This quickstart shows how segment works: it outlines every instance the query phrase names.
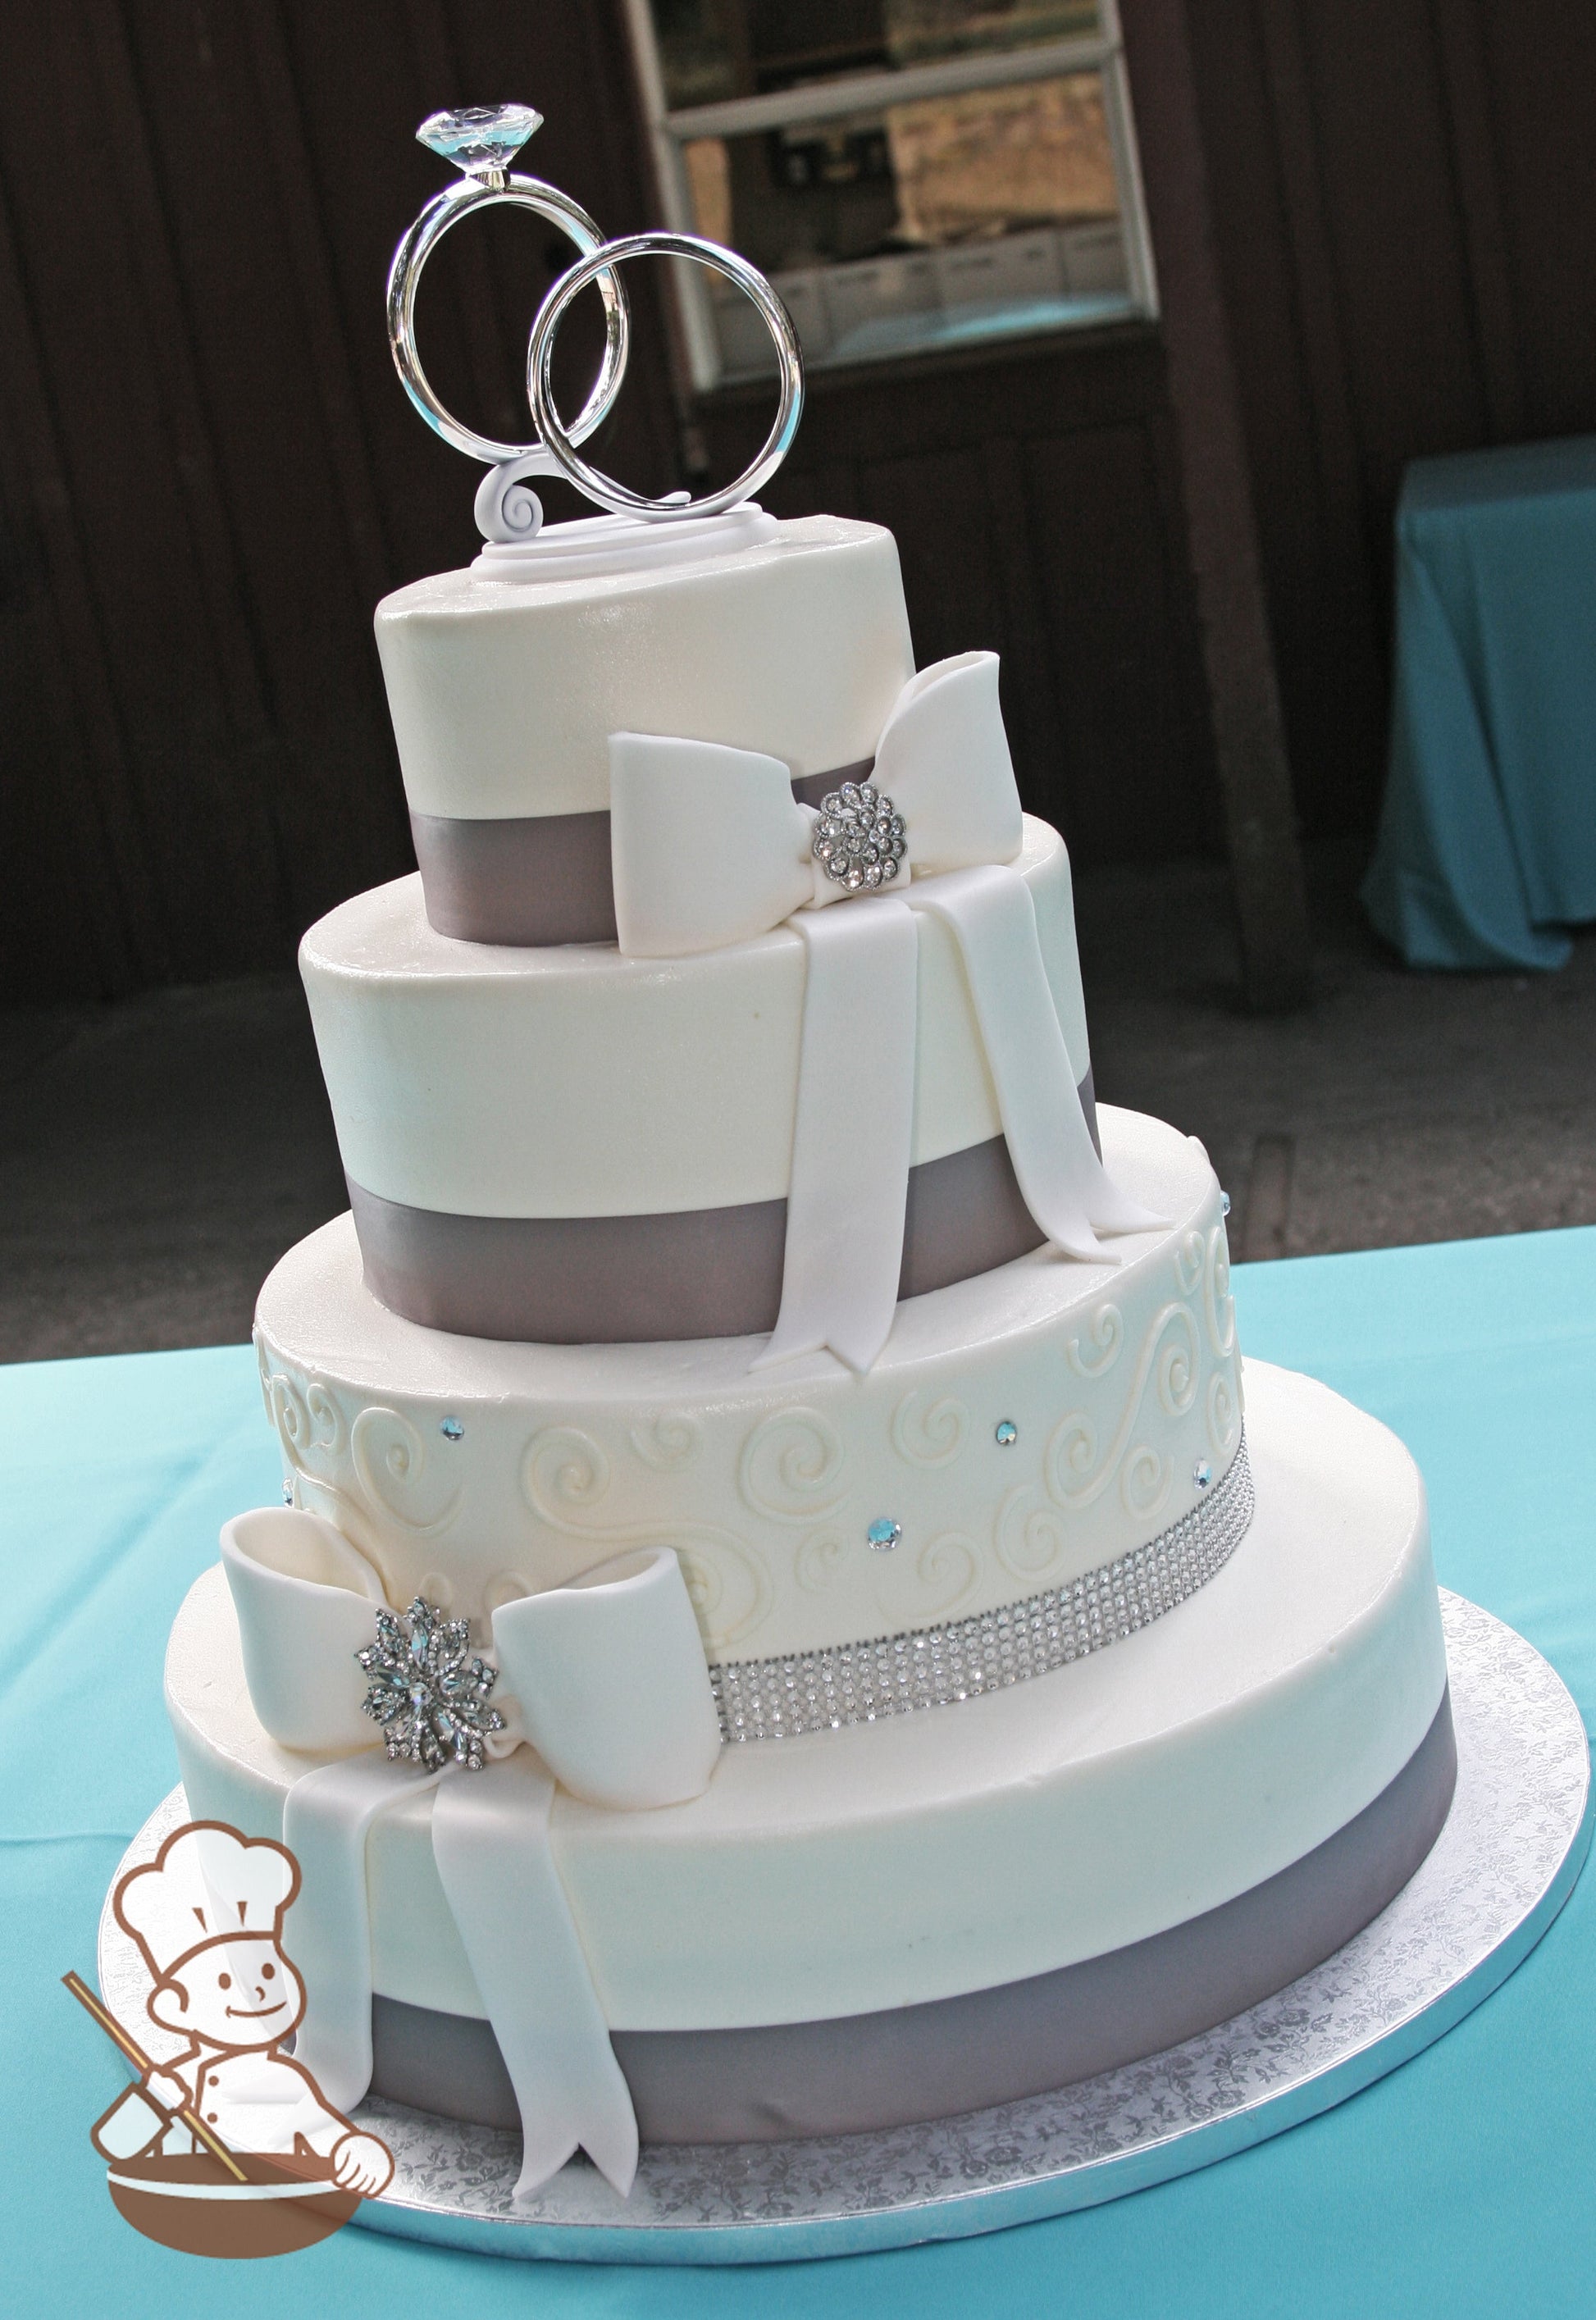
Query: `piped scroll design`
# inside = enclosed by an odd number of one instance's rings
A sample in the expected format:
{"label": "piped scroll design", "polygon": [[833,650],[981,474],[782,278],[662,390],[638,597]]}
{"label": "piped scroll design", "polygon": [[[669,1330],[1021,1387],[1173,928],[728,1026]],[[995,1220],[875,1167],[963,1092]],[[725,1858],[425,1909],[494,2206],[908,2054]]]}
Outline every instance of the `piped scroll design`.
{"label": "piped scroll design", "polygon": [[1187,1298],[1193,1296],[1202,1280],[1206,1259],[1204,1238],[1201,1231],[1193,1228],[1185,1233],[1173,1251],[1174,1269],[1182,1295]]}
{"label": "piped scroll design", "polygon": [[1230,1451],[1238,1437],[1243,1416],[1240,1380],[1227,1370],[1216,1370],[1211,1377],[1206,1398],[1205,1418],[1209,1440],[1215,1452],[1222,1456]]}
{"label": "piped scroll design", "polygon": [[[1102,1378],[1114,1366],[1123,1347],[1125,1332],[1122,1313],[1118,1306],[1109,1301],[1095,1310],[1082,1336],[1070,1337],[1066,1347],[1066,1362],[1074,1373],[1085,1381]],[[1084,1340],[1091,1346],[1090,1353],[1084,1349]]]}
{"label": "piped scroll design", "polygon": [[962,1534],[948,1531],[928,1541],[916,1561],[916,1575],[921,1584],[916,1609],[917,1623],[941,1618],[967,1599],[975,1586],[981,1566],[981,1555],[974,1542]]}
{"label": "piped scroll design", "polygon": [[268,1413],[290,1463],[299,1467],[312,1450],[320,1449],[333,1457],[344,1448],[346,1431],[342,1413],[329,1390],[318,1381],[309,1381],[303,1391],[286,1373],[270,1371],[261,1347],[259,1360],[263,1394]]}
{"label": "piped scroll design", "polygon": [[632,1545],[670,1546],[676,1551],[708,1652],[719,1654],[752,1633],[766,1616],[773,1601],[773,1582],[757,1553],[735,1536],[709,1525],[659,1519],[616,1523],[587,1518],[608,1495],[613,1473],[609,1455],[596,1437],[576,1427],[544,1427],[530,1440],[520,1462],[521,1496],[539,1520],[558,1534],[616,1551]]}
{"label": "piped scroll design", "polygon": [[[1201,1347],[1195,1319],[1186,1304],[1171,1301],[1159,1310],[1145,1337],[1129,1392],[1106,1450],[1100,1452],[1098,1427],[1086,1411],[1079,1410],[1066,1414],[1048,1443],[1043,1468],[1049,1493],[1060,1506],[1074,1509],[1091,1504],[1114,1479],[1125,1459],[1149,1381],[1154,1382],[1158,1402],[1166,1416],[1176,1418],[1191,1409],[1197,1390]],[[1147,1512],[1144,1484],[1138,1484],[1132,1512]]]}
{"label": "piped scroll design", "polygon": [[844,1494],[840,1478],[846,1455],[837,1431],[818,1410],[796,1405],[771,1414],[756,1425],[745,1441],[738,1464],[739,1494],[751,1510],[784,1523],[808,1524],[834,1507]]}
{"label": "piped scroll design", "polygon": [[[1028,1581],[1044,1577],[1064,1556],[1070,1536],[1069,1518],[1089,1507],[1116,1482],[1126,1514],[1143,1522],[1166,1503],[1174,1480],[1174,1460],[1136,1435],[1149,1388],[1165,1418],[1177,1420],[1193,1409],[1201,1382],[1202,1343],[1197,1319],[1186,1303],[1171,1300],[1158,1310],[1145,1335],[1117,1421],[1104,1444],[1102,1431],[1088,1410],[1077,1408],[1063,1417],[1046,1446],[1042,1467],[1043,1495],[1034,1485],[1020,1483],[1004,1497],[994,1527],[994,1545],[1000,1560],[1016,1577]],[[1066,1356],[1072,1367],[1089,1377],[1105,1376],[1116,1367],[1123,1340],[1123,1320],[1117,1308],[1103,1306],[1094,1315],[1088,1331],[1095,1355],[1083,1354],[1079,1338],[1071,1341]]]}
{"label": "piped scroll design", "polygon": [[1020,1484],[1009,1491],[1002,1503],[994,1527],[994,1542],[999,1560],[1021,1582],[1044,1577],[1063,1557],[1068,1540],[1068,1527],[1060,1509],[1041,1497],[1033,1485]]}
{"label": "piped scroll design", "polygon": [[450,1527],[458,1512],[464,1493],[459,1483],[449,1489],[446,1479],[442,1494],[431,1478],[427,1446],[419,1430],[397,1410],[377,1403],[360,1410],[350,1427],[350,1455],[357,1481],[370,1504],[415,1537],[434,1537]]}
{"label": "piped scroll design", "polygon": [[952,1463],[964,1448],[969,1431],[969,1414],[965,1405],[951,1396],[942,1396],[921,1411],[921,1394],[912,1391],[897,1404],[891,1424],[891,1437],[894,1447],[906,1464],[939,1468]]}
{"label": "piped scroll design", "polygon": [[490,1622],[494,1612],[506,1604],[521,1600],[536,1591],[530,1580],[522,1573],[513,1570],[503,1570],[494,1574],[486,1581],[482,1590],[483,1616]]}
{"label": "piped scroll design", "polygon": [[703,1430],[699,1419],[685,1412],[668,1412],[657,1415],[650,1422],[629,1429],[628,1440],[634,1454],[654,1471],[665,1473],[676,1472],[697,1461],[703,1448]]}
{"label": "piped scroll design", "polygon": [[390,1596],[394,1592],[394,1575],[368,1507],[321,1468],[342,1457],[349,1445],[349,1429],[336,1397],[319,1380],[297,1381],[285,1371],[272,1368],[265,1343],[257,1337],[257,1353],[263,1398],[269,1420],[277,1433],[286,1465],[291,1474],[293,1503],[331,1521],[376,1566]]}
{"label": "piped scroll design", "polygon": [[1203,1280],[1204,1310],[1210,1346],[1216,1357],[1228,1361],[1236,1349],[1235,1308],[1230,1292],[1230,1264],[1226,1230],[1222,1221],[1211,1229],[1207,1238]]}

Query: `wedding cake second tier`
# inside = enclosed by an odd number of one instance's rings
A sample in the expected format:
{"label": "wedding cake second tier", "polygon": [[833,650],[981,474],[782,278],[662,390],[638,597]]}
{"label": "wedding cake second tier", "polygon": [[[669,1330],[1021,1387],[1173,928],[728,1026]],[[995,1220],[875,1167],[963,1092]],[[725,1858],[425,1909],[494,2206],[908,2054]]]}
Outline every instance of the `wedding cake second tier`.
{"label": "wedding cake second tier", "polygon": [[[519,949],[466,943],[435,931],[414,877],[352,898],[310,929],[300,960],[370,1288],[410,1319],[469,1336],[573,1344],[767,1333],[777,1320],[810,968],[806,944],[792,925],[691,957],[635,958],[603,944]],[[967,979],[953,937],[940,920],[920,915],[915,946],[908,1197],[899,1293],[911,1296],[1005,1263],[1044,1241],[1017,1185]],[[1089,1064],[1066,847],[1047,824],[1029,820],[1017,870],[1030,900],[1046,989],[1062,1026],[1069,1072],[1090,1109]],[[848,1119],[856,1181],[877,1164],[884,1128],[879,1110]],[[885,995],[866,978],[840,1035],[849,1051],[866,1038]],[[848,1053],[820,1057],[822,1074],[847,1069]],[[866,906],[850,901],[825,915],[839,922]]]}

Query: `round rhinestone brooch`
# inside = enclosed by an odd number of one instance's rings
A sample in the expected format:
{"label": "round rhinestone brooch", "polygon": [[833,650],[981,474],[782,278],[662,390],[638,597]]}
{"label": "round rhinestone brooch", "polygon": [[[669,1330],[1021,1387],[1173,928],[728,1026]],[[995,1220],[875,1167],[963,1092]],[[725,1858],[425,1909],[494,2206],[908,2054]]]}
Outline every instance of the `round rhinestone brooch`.
{"label": "round rhinestone brooch", "polygon": [[896,878],[906,850],[905,825],[889,797],[878,792],[873,784],[847,783],[823,797],[813,832],[812,853],[821,865],[827,877],[851,893],[878,888]]}

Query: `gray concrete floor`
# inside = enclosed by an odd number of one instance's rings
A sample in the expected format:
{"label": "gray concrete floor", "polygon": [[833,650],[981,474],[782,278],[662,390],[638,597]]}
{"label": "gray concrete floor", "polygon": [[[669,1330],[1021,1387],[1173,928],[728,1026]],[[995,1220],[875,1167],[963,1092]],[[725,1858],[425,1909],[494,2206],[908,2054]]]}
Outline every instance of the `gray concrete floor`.
{"label": "gray concrete floor", "polygon": [[1504,1234],[1596,1221],[1596,929],[1578,935],[1569,965],[1553,976],[1418,974],[1406,970],[1370,933],[1352,899],[1357,860],[1338,852],[1314,861],[1315,1003],[1299,1015],[1261,1021],[1240,1011],[1233,927],[1222,873],[1194,865],[1148,874],[1102,874],[1082,884],[1077,911],[1097,1086],[1105,1100],[1157,1113],[1202,1138],[1232,1199],[1231,1246],[1242,1260]]}
{"label": "gray concrete floor", "polygon": [[[1300,1017],[1258,1021],[1239,1010],[1233,929],[1224,873],[1202,865],[1084,877],[1077,900],[1097,1083],[1103,1099],[1158,1113],[1203,1138],[1233,1198],[1232,1245],[1246,1259],[1524,1230],[1596,1220],[1596,936],[1582,936],[1566,970],[1550,978],[1412,976],[1364,930],[1350,898],[1352,864],[1334,856],[1316,863],[1316,1003]],[[0,1359],[15,1360],[232,1341],[247,1337],[258,1282],[286,1246],[345,1205],[336,1148],[298,982],[287,975],[158,994],[117,1006],[0,1016]]]}

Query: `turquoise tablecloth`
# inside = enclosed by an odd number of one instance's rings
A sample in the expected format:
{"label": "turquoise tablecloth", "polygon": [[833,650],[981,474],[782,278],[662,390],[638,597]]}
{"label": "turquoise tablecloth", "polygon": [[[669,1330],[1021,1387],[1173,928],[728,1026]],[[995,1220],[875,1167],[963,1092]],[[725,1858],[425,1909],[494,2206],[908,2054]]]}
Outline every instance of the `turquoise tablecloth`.
{"label": "turquoise tablecloth", "polygon": [[1417,967],[1551,968],[1564,964],[1569,946],[1561,928],[1596,920],[1596,437],[1418,461],[1407,470],[1396,516],[1396,647],[1388,783],[1375,854],[1363,897],[1375,926]]}
{"label": "turquoise tablecloth", "polygon": [[[1590,2314],[1596,2298],[1596,1871],[1514,1979],[1438,2045],[1347,2106],[1196,2176],[1080,2215],[975,2242],[761,2272],[674,2272],[523,2266],[419,2248],[350,2229],[314,2252],[265,2263],[221,2265],[159,2251],[114,2217],[86,2130],[122,2081],[120,2066],[57,1983],[68,1965],[93,1971],[97,1910],[125,1841],[176,1777],[159,1695],[161,1653],[174,1610],[231,1510],[277,1496],[278,1472],[248,1348],[0,1368],[7,1480],[5,1664],[0,1688],[4,2082],[12,2125],[3,2169],[0,2307],[35,2315],[368,2316],[467,2312],[747,2320],[1004,2315],[1413,2315]],[[1440,1577],[1511,1621],[1552,1659],[1591,1716],[1596,1699],[1596,1229],[1246,1268],[1237,1277],[1241,1328],[1252,1353],[1315,1372],[1388,1420],[1416,1450],[1430,1482]]]}

